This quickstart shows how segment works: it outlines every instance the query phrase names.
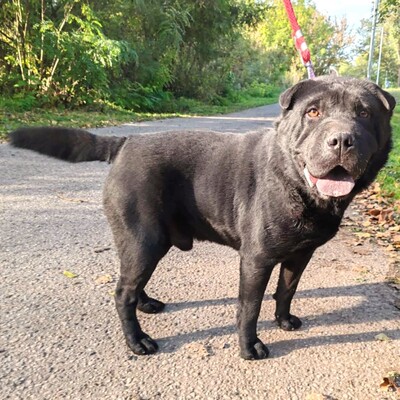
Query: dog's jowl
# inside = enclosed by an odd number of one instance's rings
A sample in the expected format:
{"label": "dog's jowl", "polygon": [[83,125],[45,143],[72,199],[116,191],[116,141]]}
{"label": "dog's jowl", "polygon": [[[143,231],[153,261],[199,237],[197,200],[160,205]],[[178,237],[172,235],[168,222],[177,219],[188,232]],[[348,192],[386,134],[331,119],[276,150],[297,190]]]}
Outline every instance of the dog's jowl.
{"label": "dog's jowl", "polygon": [[191,250],[194,239],[211,241],[232,247],[240,253],[240,280],[238,314],[239,339],[241,356],[246,359],[260,359],[268,356],[268,349],[257,337],[257,322],[264,293],[274,265],[280,264],[280,274],[275,295],[276,305],[275,317],[281,329],[292,330],[301,327],[301,320],[290,312],[291,302],[302,273],[316,248],[331,239],[336,233],[345,210],[355,195],[370,184],[387,160],[391,145],[390,119],[395,102],[392,96],[371,82],[352,79],[327,77],[303,81],[284,92],[280,98],[282,112],[273,129],[243,134],[232,134],[209,132],[176,132],[136,135],[125,138],[96,136],[84,131],[64,128],[23,128],[11,133],[11,144],[72,162],[99,160],[113,162],[112,167],[104,187],[104,208],[113,233],[121,264],[121,273],[116,292],[116,306],[128,346],[137,354],[151,354],[157,350],[157,343],[142,330],[137,315],[137,310],[147,313],[157,313],[163,309],[164,303],[148,296],[145,287],[161,258],[174,246],[182,250]]}

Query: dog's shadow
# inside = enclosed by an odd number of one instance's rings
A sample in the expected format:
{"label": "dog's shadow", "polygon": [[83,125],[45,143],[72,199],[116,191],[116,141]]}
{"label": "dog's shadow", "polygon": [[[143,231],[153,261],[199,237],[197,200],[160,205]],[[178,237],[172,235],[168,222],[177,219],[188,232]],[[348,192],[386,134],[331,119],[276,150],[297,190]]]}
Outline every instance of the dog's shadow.
{"label": "dog's shadow", "polygon": [[[357,306],[339,308],[329,313],[317,315],[299,315],[303,322],[302,330],[306,332],[315,326],[326,327],[337,325],[349,325],[348,333],[306,337],[299,338],[293,333],[293,338],[279,341],[274,341],[273,331],[279,329],[273,320],[262,320],[258,322],[258,333],[271,332],[268,339],[273,350],[270,357],[277,358],[287,355],[292,351],[303,348],[321,346],[331,344],[368,342],[376,340],[375,336],[381,333],[383,328],[366,332],[364,328],[359,333],[354,327],[358,324],[384,321],[393,321],[394,329],[384,330],[385,335],[394,340],[400,339],[400,328],[398,311],[387,299],[383,305],[381,299],[386,299],[390,290],[384,283],[372,283],[353,286],[322,288],[299,291],[296,294],[296,298],[324,298],[335,298],[356,296],[364,298]],[[204,341],[214,337],[236,334],[237,330],[236,324],[200,330],[157,339],[160,345],[160,353],[173,353],[188,344]],[[237,298],[226,298],[224,299],[217,299],[176,303],[170,303],[166,308],[165,312],[169,313],[178,312],[185,309],[192,308],[208,307],[237,304]],[[270,295],[266,295],[263,301],[273,301]]]}

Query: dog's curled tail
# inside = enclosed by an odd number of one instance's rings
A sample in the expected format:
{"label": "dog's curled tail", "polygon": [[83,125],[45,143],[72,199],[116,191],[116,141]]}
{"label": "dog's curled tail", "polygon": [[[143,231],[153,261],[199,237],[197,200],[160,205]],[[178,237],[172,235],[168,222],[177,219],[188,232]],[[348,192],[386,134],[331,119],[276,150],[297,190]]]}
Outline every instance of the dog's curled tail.
{"label": "dog's curled tail", "polygon": [[103,161],[112,162],[126,139],[126,137],[106,136],[101,136],[95,135],[83,130],[77,129],[58,127],[28,127],[26,128],[20,128],[9,134],[10,144],[14,146],[31,150],[56,158],[71,162],[94,161]]}

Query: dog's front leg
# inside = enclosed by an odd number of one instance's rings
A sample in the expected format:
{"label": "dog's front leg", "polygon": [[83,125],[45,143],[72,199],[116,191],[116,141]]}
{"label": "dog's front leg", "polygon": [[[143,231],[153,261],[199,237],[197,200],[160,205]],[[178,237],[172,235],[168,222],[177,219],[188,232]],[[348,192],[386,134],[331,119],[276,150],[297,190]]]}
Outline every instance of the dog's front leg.
{"label": "dog's front leg", "polygon": [[282,263],[281,266],[277,289],[273,297],[276,301],[276,306],[275,317],[278,324],[283,330],[294,330],[300,328],[302,324],[300,319],[290,313],[291,302],[297,288],[299,281],[304,270],[312,256],[315,249],[313,248],[297,253]]}
{"label": "dog's front leg", "polygon": [[269,353],[268,349],[257,336],[257,322],[265,290],[271,274],[274,264],[266,263],[264,257],[241,256],[240,273],[239,303],[237,319],[239,332],[240,355],[243,359],[262,359],[267,358]]}

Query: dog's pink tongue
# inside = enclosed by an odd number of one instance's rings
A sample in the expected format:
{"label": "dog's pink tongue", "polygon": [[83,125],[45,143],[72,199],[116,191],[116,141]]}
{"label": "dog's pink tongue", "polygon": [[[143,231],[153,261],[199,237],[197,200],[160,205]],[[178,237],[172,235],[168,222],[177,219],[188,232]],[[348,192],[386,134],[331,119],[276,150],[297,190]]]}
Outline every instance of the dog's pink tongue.
{"label": "dog's pink tongue", "polygon": [[322,178],[319,178],[316,183],[316,187],[321,194],[332,197],[339,197],[344,196],[350,193],[353,188],[355,183],[352,177],[348,174],[344,172],[342,173],[337,173],[331,172]]}

